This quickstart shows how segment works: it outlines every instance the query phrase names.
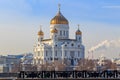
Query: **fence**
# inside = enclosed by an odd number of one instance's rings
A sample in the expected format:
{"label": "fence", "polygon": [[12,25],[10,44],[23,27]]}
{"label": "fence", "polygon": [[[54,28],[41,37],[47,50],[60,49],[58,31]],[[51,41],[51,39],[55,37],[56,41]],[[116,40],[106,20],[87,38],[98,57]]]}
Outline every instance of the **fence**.
{"label": "fence", "polygon": [[56,79],[61,78],[65,79],[63,78],[68,79],[76,79],[85,78],[83,79],[88,78],[106,78],[104,79],[110,78],[108,79],[113,78],[111,79],[118,78],[116,79],[120,78],[120,71],[115,70],[111,71],[106,71],[108,70],[100,72],[94,71],[22,71],[18,74],[18,78],[26,79],[27,78],[32,78],[33,80],[33,78],[48,79]]}

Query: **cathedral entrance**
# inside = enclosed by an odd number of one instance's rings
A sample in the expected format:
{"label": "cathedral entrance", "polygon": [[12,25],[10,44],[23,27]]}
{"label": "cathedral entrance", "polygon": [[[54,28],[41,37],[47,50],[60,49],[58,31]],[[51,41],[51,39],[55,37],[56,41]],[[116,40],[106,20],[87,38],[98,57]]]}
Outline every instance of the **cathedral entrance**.
{"label": "cathedral entrance", "polygon": [[71,66],[74,66],[74,58],[75,54],[74,51],[70,51],[70,55],[71,59],[70,58],[71,62]]}

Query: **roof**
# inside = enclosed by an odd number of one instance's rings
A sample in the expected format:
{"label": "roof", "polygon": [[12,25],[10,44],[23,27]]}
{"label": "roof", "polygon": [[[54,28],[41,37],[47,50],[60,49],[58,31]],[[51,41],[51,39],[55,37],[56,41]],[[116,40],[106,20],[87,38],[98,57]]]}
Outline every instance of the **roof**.
{"label": "roof", "polygon": [[52,39],[44,39],[41,41],[50,41]]}
{"label": "roof", "polygon": [[74,39],[58,39],[61,40],[72,41],[77,41]]}

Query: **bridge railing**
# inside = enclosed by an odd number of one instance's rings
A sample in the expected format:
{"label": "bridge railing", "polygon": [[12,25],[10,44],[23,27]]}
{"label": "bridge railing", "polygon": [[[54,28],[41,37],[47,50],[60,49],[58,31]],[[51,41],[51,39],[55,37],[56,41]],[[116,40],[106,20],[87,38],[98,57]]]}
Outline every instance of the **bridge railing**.
{"label": "bridge railing", "polygon": [[68,78],[66,79],[71,78],[75,79],[84,78],[120,78],[120,71],[115,70],[109,71],[106,70],[101,72],[93,71],[87,71],[83,70],[85,71],[22,71],[17,74],[18,76],[16,77],[24,79],[27,78],[44,78],[42,79],[49,78],[53,79],[58,78]]}

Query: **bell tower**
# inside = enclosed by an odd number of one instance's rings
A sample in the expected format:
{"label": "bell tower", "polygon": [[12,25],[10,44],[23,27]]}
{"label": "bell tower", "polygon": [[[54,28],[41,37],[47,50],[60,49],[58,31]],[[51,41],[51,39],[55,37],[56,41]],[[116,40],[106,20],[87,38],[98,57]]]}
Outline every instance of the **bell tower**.
{"label": "bell tower", "polygon": [[78,42],[82,43],[82,33],[79,28],[80,25],[78,23],[78,30],[76,32],[76,39]]}
{"label": "bell tower", "polygon": [[41,27],[40,25],[40,29],[38,33],[38,42],[41,42],[43,40],[44,36],[44,34],[41,28]]}

